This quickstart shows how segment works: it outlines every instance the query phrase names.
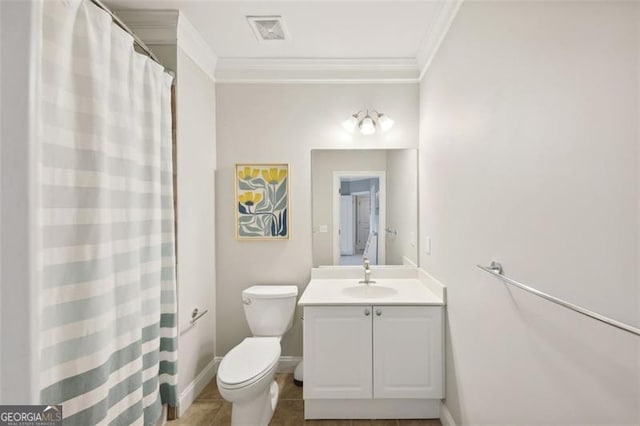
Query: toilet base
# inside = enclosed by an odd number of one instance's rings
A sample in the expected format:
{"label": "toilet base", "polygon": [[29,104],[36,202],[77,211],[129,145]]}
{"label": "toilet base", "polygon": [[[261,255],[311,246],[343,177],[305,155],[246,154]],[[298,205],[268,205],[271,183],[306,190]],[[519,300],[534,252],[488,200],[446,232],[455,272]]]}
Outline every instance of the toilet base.
{"label": "toilet base", "polygon": [[232,411],[231,426],[268,426],[270,420],[277,405],[279,394],[279,388],[277,383],[274,379],[270,386],[259,396],[247,402],[236,402],[232,404]]}

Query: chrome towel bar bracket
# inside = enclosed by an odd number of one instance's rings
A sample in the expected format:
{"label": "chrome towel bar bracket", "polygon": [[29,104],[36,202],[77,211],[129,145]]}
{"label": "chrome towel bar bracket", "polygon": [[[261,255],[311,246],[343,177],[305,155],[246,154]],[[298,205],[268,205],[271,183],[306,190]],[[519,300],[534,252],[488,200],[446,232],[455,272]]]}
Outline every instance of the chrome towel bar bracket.
{"label": "chrome towel bar bracket", "polygon": [[191,319],[190,323],[193,324],[198,320],[208,313],[208,310],[206,310],[201,313],[199,313],[199,311],[196,307],[192,312]]}
{"label": "chrome towel bar bracket", "polygon": [[493,260],[489,266],[475,265],[480,269],[498,278],[504,282],[564,307],[624,331],[640,336],[640,328],[635,327],[630,325],[610,318],[582,307],[555,297],[512,279],[503,275],[503,271],[502,264]]}
{"label": "chrome towel bar bracket", "polygon": [[[488,269],[492,272],[496,274],[502,275],[503,273],[503,268],[501,264],[495,261],[492,261],[490,265],[486,268]],[[476,265],[481,268],[483,268],[479,265]]]}

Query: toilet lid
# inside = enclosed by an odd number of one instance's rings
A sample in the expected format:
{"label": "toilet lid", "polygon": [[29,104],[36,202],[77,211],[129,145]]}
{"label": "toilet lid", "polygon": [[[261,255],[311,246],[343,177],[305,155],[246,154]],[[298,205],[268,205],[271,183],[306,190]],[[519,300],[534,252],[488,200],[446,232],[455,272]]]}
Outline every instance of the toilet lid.
{"label": "toilet lid", "polygon": [[258,299],[267,299],[289,297],[295,297],[298,293],[298,288],[294,285],[256,285],[246,289],[242,292],[244,296],[251,297]]}
{"label": "toilet lid", "polygon": [[218,370],[218,380],[224,384],[233,385],[238,385],[247,382],[253,382],[255,378],[259,378],[277,362],[280,356],[281,350],[279,339],[276,337],[253,337],[246,338],[238,345],[233,348],[222,360]]}

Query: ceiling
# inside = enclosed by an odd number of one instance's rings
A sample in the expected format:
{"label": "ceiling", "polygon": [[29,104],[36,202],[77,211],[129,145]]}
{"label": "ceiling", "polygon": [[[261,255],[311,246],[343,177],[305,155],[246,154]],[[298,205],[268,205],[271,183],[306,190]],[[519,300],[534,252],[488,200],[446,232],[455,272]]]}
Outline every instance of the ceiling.
{"label": "ceiling", "polygon": [[[374,61],[378,66],[386,61],[397,68],[400,60],[405,67],[408,62],[418,72],[420,60],[426,45],[433,44],[434,30],[442,19],[443,12],[452,1],[438,0],[407,1],[399,0],[376,1],[296,0],[287,1],[201,0],[106,0],[110,8],[117,10],[151,9],[156,10],[180,10],[202,37],[220,61],[230,60],[237,64],[239,60],[279,60],[327,61],[353,60]],[[284,41],[258,42],[245,16],[251,15],[280,15],[291,39]]]}

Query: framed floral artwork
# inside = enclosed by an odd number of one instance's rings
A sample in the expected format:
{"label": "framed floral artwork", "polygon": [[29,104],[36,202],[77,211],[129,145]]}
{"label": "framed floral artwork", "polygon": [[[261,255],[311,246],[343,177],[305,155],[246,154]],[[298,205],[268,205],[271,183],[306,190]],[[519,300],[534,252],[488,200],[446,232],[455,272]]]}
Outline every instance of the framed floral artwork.
{"label": "framed floral artwork", "polygon": [[264,240],[289,239],[289,169],[288,164],[235,164],[236,240]]}

